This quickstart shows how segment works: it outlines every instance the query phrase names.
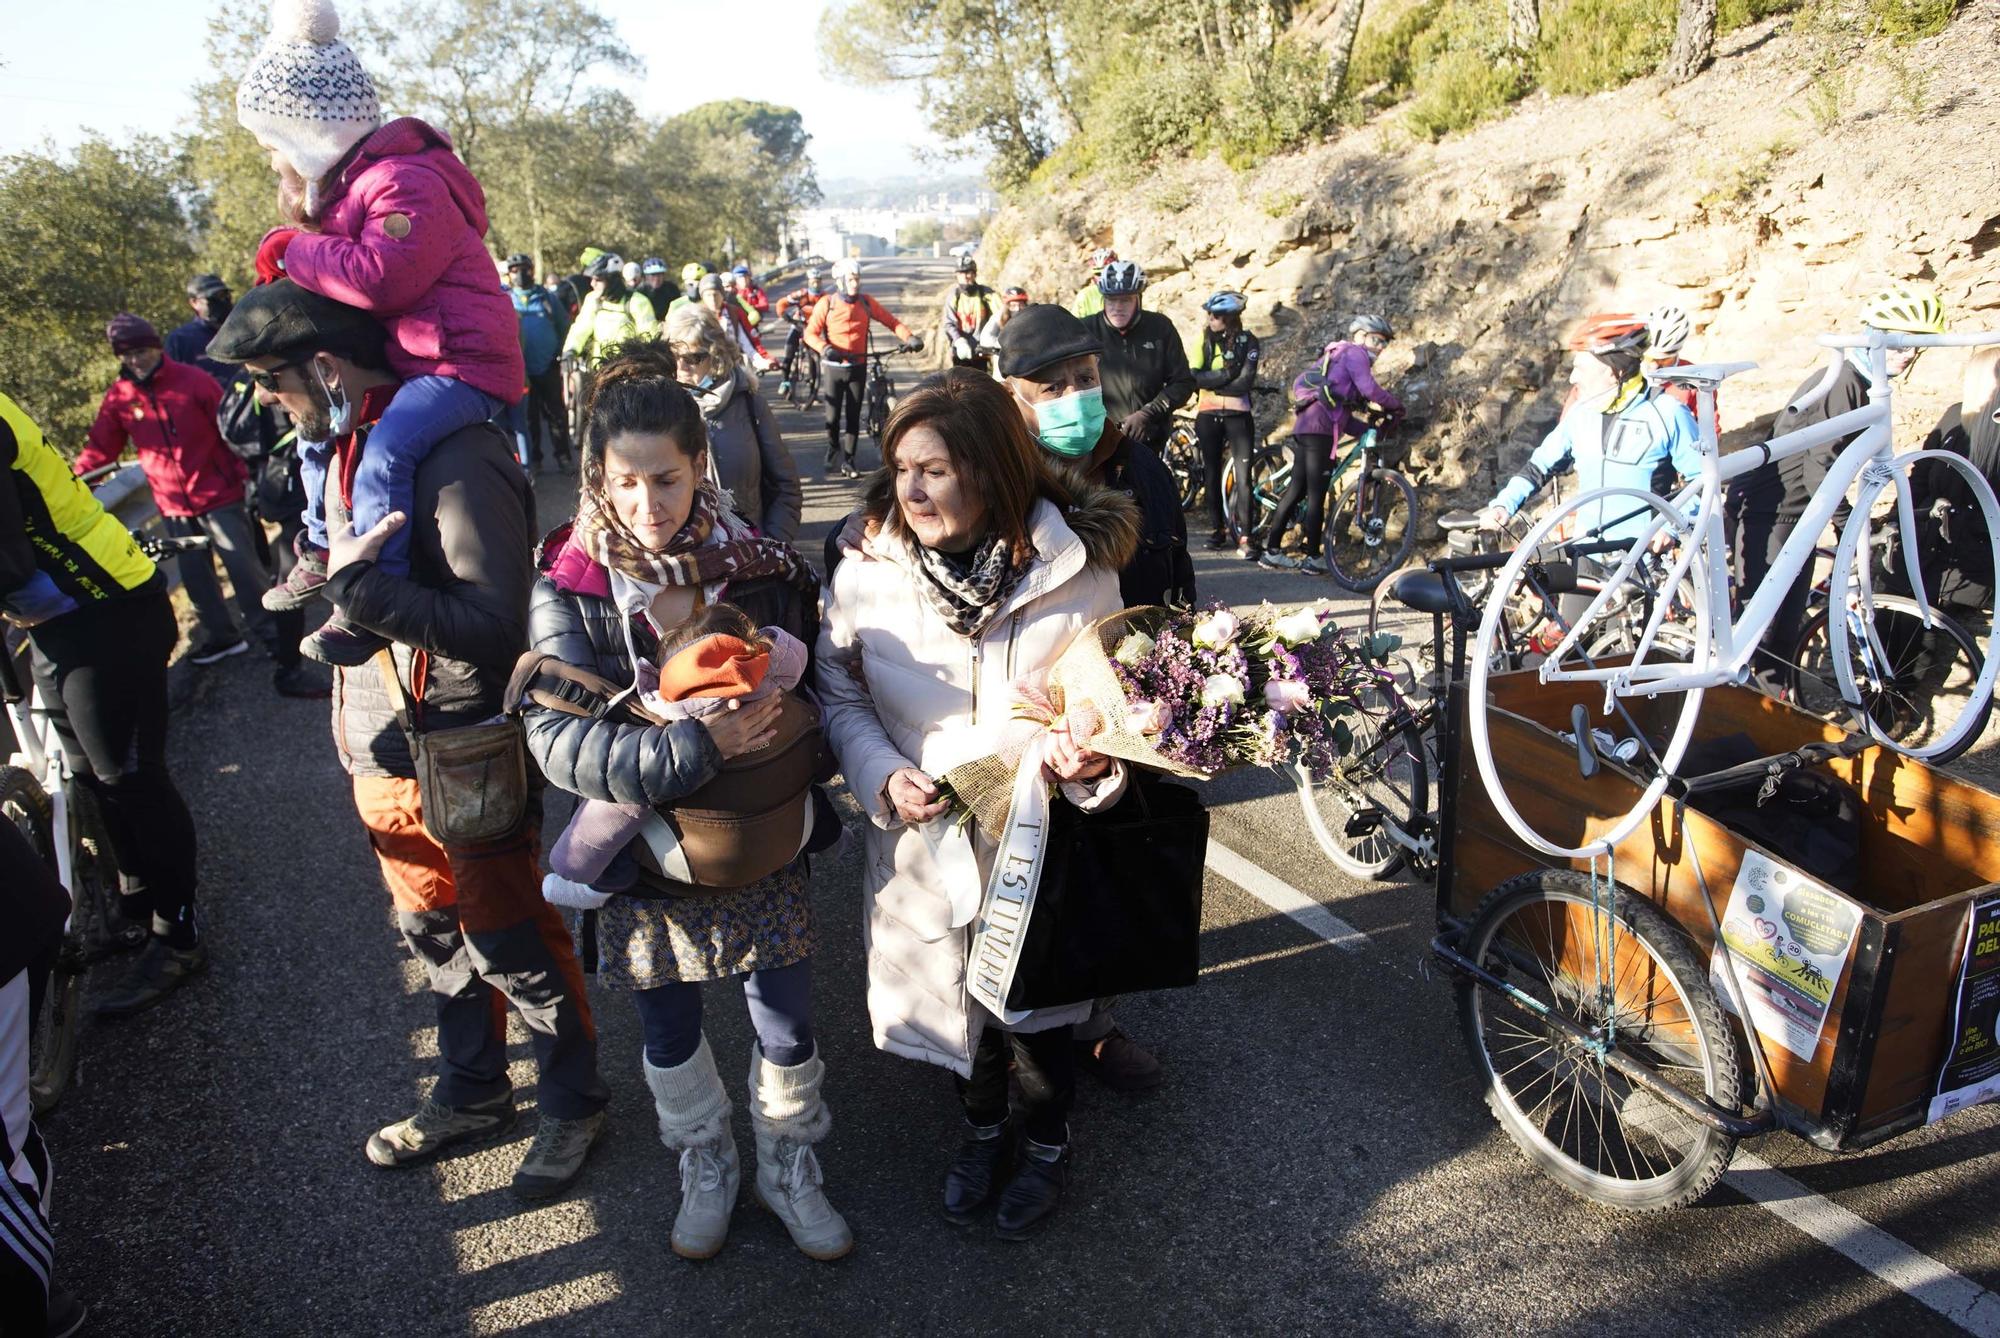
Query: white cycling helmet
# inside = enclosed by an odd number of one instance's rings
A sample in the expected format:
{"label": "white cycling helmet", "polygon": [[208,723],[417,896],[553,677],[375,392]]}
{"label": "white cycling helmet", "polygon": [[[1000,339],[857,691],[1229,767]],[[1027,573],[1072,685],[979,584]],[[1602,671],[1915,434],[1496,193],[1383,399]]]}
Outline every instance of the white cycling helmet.
{"label": "white cycling helmet", "polygon": [[1691,323],[1688,313],[1678,305],[1664,304],[1649,311],[1643,318],[1647,328],[1646,354],[1650,357],[1663,358],[1677,355],[1691,332]]}
{"label": "white cycling helmet", "polygon": [[842,258],[835,261],[831,268],[831,275],[836,282],[844,282],[849,276],[858,277],[860,273],[860,267],[857,261],[852,258]]}

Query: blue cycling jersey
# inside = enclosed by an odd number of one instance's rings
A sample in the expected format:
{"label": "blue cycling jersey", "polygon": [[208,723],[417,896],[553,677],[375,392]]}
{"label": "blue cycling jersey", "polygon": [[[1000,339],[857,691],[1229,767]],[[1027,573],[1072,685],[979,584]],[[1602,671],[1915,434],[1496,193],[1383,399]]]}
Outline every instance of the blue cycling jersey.
{"label": "blue cycling jersey", "polygon": [[[1531,455],[1525,469],[1511,478],[1491,502],[1514,515],[1547,478],[1574,467],[1580,492],[1615,486],[1651,492],[1656,469],[1667,462],[1682,479],[1695,476],[1700,468],[1697,424],[1687,409],[1673,398],[1652,392],[1636,398],[1613,416],[1577,407],[1566,413]],[[1638,503],[1613,500],[1590,509],[1594,514],[1578,514],[1584,530],[1593,530],[1634,510]],[[1648,511],[1605,528],[1603,538],[1635,538],[1648,524],[1652,513]]]}

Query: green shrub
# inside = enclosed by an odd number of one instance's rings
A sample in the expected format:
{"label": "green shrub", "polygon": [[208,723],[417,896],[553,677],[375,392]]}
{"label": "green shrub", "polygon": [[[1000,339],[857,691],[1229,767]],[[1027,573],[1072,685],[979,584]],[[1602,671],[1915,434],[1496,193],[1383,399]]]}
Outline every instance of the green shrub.
{"label": "green shrub", "polygon": [[1220,111],[1215,75],[1202,62],[1183,59],[1177,51],[1171,60],[1145,55],[1143,44],[1129,44],[1094,81],[1084,118],[1085,136],[1094,141],[1086,150],[1099,169],[1115,184],[1130,184],[1158,158],[1184,156],[1203,147],[1210,127]]}
{"label": "green shrub", "polygon": [[1727,34],[1775,14],[1796,11],[1804,0],[1719,0],[1717,19],[1718,34]]}
{"label": "green shrub", "polygon": [[1867,10],[1878,31],[1900,45],[1937,35],[1948,26],[1958,7],[1958,0],[1867,0]]}
{"label": "green shrub", "polygon": [[1358,90],[1385,83],[1392,92],[1402,93],[1411,86],[1419,56],[1419,44],[1444,16],[1449,0],[1421,0],[1385,28],[1371,28],[1365,24],[1357,37],[1347,76],[1347,87]]}
{"label": "green shrub", "polygon": [[1214,144],[1231,167],[1242,171],[1275,154],[1323,136],[1336,124],[1335,105],[1324,95],[1324,56],[1281,40],[1269,60],[1249,71],[1236,70],[1222,79],[1219,91],[1220,110],[1213,127]]}
{"label": "green shrub", "polygon": [[1544,13],[1542,40],[1536,57],[1541,87],[1554,94],[1587,94],[1618,87],[1657,68],[1671,44],[1675,23],[1675,6],[1652,0],[1571,0]]}
{"label": "green shrub", "polygon": [[1478,123],[1526,92],[1529,84],[1524,72],[1511,60],[1469,49],[1445,53],[1424,71],[1416,96],[1405,109],[1405,121],[1412,133],[1431,141]]}

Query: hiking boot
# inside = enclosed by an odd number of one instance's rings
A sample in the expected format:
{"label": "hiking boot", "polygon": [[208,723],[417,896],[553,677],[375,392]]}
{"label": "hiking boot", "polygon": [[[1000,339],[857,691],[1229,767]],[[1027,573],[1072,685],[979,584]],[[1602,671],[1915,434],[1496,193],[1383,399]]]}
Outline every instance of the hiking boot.
{"label": "hiking boot", "polygon": [[749,1087],[757,1163],[754,1188],[759,1200],[780,1219],[796,1247],[810,1258],[826,1261],[843,1257],[853,1248],[853,1232],[825,1195],[822,1171],[813,1147],[830,1132],[831,1114],[821,1094],[826,1067],[817,1052],[795,1066],[778,1066],[763,1057],[760,1047],[753,1044]]}
{"label": "hiking boot", "polygon": [[1258,566],[1275,571],[1294,571],[1300,569],[1302,562],[1298,559],[1277,551],[1266,551],[1257,558]]}
{"label": "hiking boot", "polygon": [[305,535],[301,533],[295,537],[294,548],[297,559],[283,582],[265,592],[261,601],[265,609],[274,612],[284,612],[299,608],[322,594],[327,579],[326,550],[315,547],[306,542]]}
{"label": "hiking boot", "polygon": [[247,640],[238,634],[233,637],[203,638],[194,642],[190,647],[187,658],[190,663],[203,666],[209,665],[229,657],[245,653],[250,649]]}
{"label": "hiking boot", "polygon": [[991,1200],[999,1186],[1013,1149],[1013,1141],[1007,1137],[1007,1125],[978,1126],[968,1123],[966,1136],[945,1175],[943,1206],[946,1218],[961,1226],[970,1225],[978,1211]]}
{"label": "hiking boot", "polygon": [[683,1197],[670,1234],[670,1246],[679,1257],[698,1261],[714,1257],[723,1247],[740,1186],[740,1160],[732,1138],[717,1146],[683,1147],[678,1164]]}
{"label": "hiking boot", "polygon": [[323,699],[331,696],[331,683],[301,665],[278,668],[273,674],[272,685],[278,695],[294,699]]}
{"label": "hiking boot", "polygon": [[1147,1091],[1159,1086],[1164,1077],[1157,1059],[1145,1048],[1132,1040],[1120,1028],[1114,1027],[1107,1034],[1094,1040],[1076,1042],[1078,1066],[1091,1073],[1112,1090],[1127,1092]]}
{"label": "hiking boot", "polygon": [[1068,1144],[1052,1146],[1025,1139],[1015,1175],[1000,1197],[995,1220],[996,1236],[1003,1241],[1024,1241],[1047,1223],[1059,1206],[1070,1175],[1070,1156]]}
{"label": "hiking boot", "polygon": [[188,980],[206,970],[208,962],[205,946],[199,942],[187,949],[176,948],[163,938],[151,934],[130,967],[93,1006],[93,1016],[101,1020],[125,1018],[141,1012],[159,1003]]}
{"label": "hiking boot", "polygon": [[1230,538],[1227,532],[1223,530],[1216,530],[1211,532],[1206,542],[1206,549],[1213,551],[1221,551],[1230,547]]}
{"label": "hiking boot", "polygon": [[512,1181],[512,1193],[519,1200],[538,1201],[554,1198],[566,1191],[578,1177],[605,1124],[606,1112],[602,1109],[580,1119],[565,1120],[546,1115],[541,1116],[535,1137]]}
{"label": "hiking boot", "polygon": [[49,1289],[47,1307],[46,1338],[70,1338],[82,1330],[89,1316],[89,1309],[73,1295],[59,1285],[52,1284]]}
{"label": "hiking boot", "polygon": [[1329,576],[1329,569],[1323,557],[1319,555],[1307,555],[1298,564],[1297,569],[1303,574],[1315,576]]}
{"label": "hiking boot", "polygon": [[712,1258],[723,1248],[740,1186],[740,1164],[729,1122],[731,1107],[705,1035],[692,1056],[678,1065],[661,1068],[642,1056],[643,1073],[654,1097],[662,1144],[680,1153],[681,1205],[671,1228],[670,1246],[679,1257],[698,1260]]}
{"label": "hiking boot", "polygon": [[452,1145],[487,1141],[507,1132],[515,1122],[512,1089],[486,1101],[461,1107],[452,1107],[426,1097],[413,1116],[385,1127],[369,1137],[365,1149],[369,1162],[384,1168],[397,1168],[427,1162]]}
{"label": "hiking boot", "polygon": [[299,648],[302,655],[317,662],[335,667],[354,668],[366,665],[376,653],[390,644],[387,639],[365,629],[354,626],[338,615],[301,641]]}

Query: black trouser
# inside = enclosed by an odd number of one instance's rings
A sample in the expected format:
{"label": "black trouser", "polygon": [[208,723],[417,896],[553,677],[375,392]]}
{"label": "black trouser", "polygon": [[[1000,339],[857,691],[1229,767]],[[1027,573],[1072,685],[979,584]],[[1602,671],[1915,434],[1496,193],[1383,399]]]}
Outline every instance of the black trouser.
{"label": "black trouser", "polygon": [[799,356],[803,343],[804,326],[793,324],[788,331],[785,348],[782,376],[787,381],[794,380]]}
{"label": "black trouser", "polygon": [[988,1021],[973,1057],[971,1078],[958,1081],[967,1121],[984,1128],[1004,1122],[1008,1116],[1009,1060],[1021,1089],[1024,1132],[1036,1143],[1059,1146],[1068,1142],[1067,1117],[1074,1100],[1075,1072],[1072,1026],[1063,1026],[1035,1032],[1010,1032]]}
{"label": "black trouser", "polygon": [[1295,434],[1290,452],[1292,464],[1288,487],[1278,502],[1263,539],[1263,547],[1275,549],[1301,502],[1306,506],[1303,535],[1303,551],[1310,556],[1321,556],[1326,518],[1327,483],[1334,438],[1327,434]]}
{"label": "black trouser", "polygon": [[[304,529],[303,517],[304,499],[296,455],[289,452],[269,455],[251,466],[249,494],[254,500],[253,513],[259,523],[253,527],[260,554],[278,584],[285,582],[297,561],[295,542]],[[281,669],[297,667],[302,659],[298,644],[304,636],[304,609],[292,609],[272,614],[273,638],[271,657]],[[278,525],[278,543],[270,543],[263,521]]]}
{"label": "black trouser", "polygon": [[150,916],[152,933],[184,948],[195,943],[196,839],[192,817],[168,770],[166,752],[168,719],[167,662],[180,635],[166,591],[162,589],[85,607],[32,629],[32,670],[71,765],[96,798],[121,871],[124,914],[142,923]]}
{"label": "black trouser", "polygon": [[[1228,529],[1239,537],[1249,537],[1256,518],[1252,491],[1251,464],[1254,448],[1252,416],[1248,413],[1211,411],[1196,414],[1193,427],[1202,454],[1209,521],[1213,531]],[[1228,500],[1229,515],[1226,527],[1222,491],[1223,453],[1225,441],[1235,470],[1235,486]]]}
{"label": "black trouser", "polygon": [[[1769,695],[1781,696],[1789,682],[1791,659],[1801,634],[1813,584],[1813,563],[1806,563],[1779,605],[1753,661],[1753,681]],[[1739,606],[1746,605],[1756,593],[1797,524],[1797,518],[1744,508],[1738,511],[1735,540],[1731,550]]]}
{"label": "black trouser", "polygon": [[567,460],[571,451],[562,387],[562,375],[559,361],[553,361],[541,373],[527,373],[525,411],[530,454],[529,467],[540,460],[540,441],[537,424],[545,424],[557,461]]}
{"label": "black trouser", "polygon": [[857,453],[866,369],[866,364],[845,364],[823,361],[823,395],[825,400],[829,458],[841,450],[841,422],[844,413],[846,438],[846,459],[851,466]]}

